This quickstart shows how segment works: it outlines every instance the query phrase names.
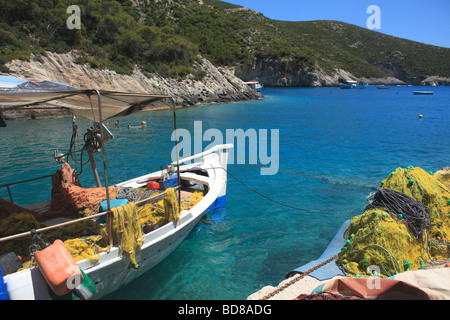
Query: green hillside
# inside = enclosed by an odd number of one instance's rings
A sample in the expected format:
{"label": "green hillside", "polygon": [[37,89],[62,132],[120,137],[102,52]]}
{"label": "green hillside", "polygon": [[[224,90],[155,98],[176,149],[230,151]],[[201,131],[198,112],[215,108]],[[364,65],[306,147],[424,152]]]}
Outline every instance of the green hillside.
{"label": "green hillside", "polygon": [[[450,49],[425,44],[395,37],[346,23],[335,21],[318,21],[294,22],[271,20],[252,10],[236,10],[236,8],[226,8],[228,13],[245,21],[253,31],[254,36],[250,41],[251,51],[255,56],[281,58],[289,57],[294,60],[295,66],[302,65],[310,66],[316,63],[327,72],[337,68],[342,68],[357,76],[364,77],[386,76],[386,73],[375,66],[381,64],[392,65],[400,68],[411,77],[430,75],[450,76]],[[217,0],[208,0],[218,11],[223,6],[222,2]]]}
{"label": "green hillside", "polygon": [[88,62],[94,67],[111,69],[124,74],[131,74],[135,65],[141,67],[144,72],[157,73],[163,76],[175,77],[184,76],[191,72],[196,73],[192,66],[197,59],[198,47],[180,35],[168,24],[162,27],[155,26],[155,20],[148,23],[145,13],[149,11],[162,13],[166,10],[163,4],[156,5],[151,1],[143,1],[141,6],[134,7],[129,0],[112,1],[108,0],[78,0],[77,4],[81,10],[81,29],[68,30],[66,22],[70,15],[65,11],[74,1],[66,0],[0,0],[0,63],[4,72],[8,71],[3,64],[12,59],[30,59],[32,54],[36,55],[43,54],[47,51],[63,53],[75,48],[79,53],[78,63]]}
{"label": "green hillside", "polygon": [[387,35],[341,22],[333,21],[289,22],[275,21],[277,25],[283,33],[290,36],[317,53],[319,57],[326,61],[332,66],[348,70],[358,76],[370,76],[371,72],[375,76],[379,69],[373,67],[373,63],[380,63],[393,64],[402,68],[413,77],[424,75],[433,75],[450,76],[450,49],[428,45]]}
{"label": "green hillside", "polygon": [[13,59],[37,59],[47,51],[62,53],[75,49],[79,54],[77,62],[88,63],[97,68],[108,68],[120,73],[131,74],[136,64],[146,73],[155,73],[169,77],[183,77],[190,73],[200,78],[204,75],[197,68],[199,54],[217,65],[234,66],[247,63],[253,59],[269,59],[281,62],[285,71],[303,70],[312,71],[318,67],[330,73],[336,68],[344,69],[359,77],[382,77],[387,75],[385,69],[397,68],[407,77],[419,77],[429,75],[450,76],[450,49],[427,45],[386,35],[345,23],[334,21],[287,22],[268,19],[259,13],[217,0],[203,0],[202,4],[195,0],[143,0],[139,1],[79,0],[77,4],[81,10],[81,30],[69,30],[66,26],[66,21],[70,14],[66,13],[67,7],[74,2],[69,0],[0,0],[0,71],[7,72],[5,63]]}

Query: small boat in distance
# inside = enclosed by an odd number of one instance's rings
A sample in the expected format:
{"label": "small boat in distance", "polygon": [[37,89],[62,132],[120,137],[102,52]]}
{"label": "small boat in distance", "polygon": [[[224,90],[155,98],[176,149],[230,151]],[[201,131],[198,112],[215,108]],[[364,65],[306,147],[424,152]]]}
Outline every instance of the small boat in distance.
{"label": "small boat in distance", "polygon": [[356,87],[357,83],[357,81],[348,80],[340,84],[340,88],[343,89],[351,89]]}
{"label": "small boat in distance", "polygon": [[378,89],[389,89],[390,87],[385,85],[381,85],[376,88]]}
{"label": "small boat in distance", "polygon": [[254,80],[249,80],[251,81],[245,82],[243,83],[249,86],[249,87],[255,91],[260,92],[263,87],[259,82],[260,81]]}
{"label": "small boat in distance", "polygon": [[363,89],[368,87],[368,85],[366,82],[362,81],[360,81],[346,80],[345,82],[340,84],[340,88],[343,89]]}
{"label": "small boat in distance", "polygon": [[413,94],[418,95],[432,95],[435,93],[432,91],[413,91]]}

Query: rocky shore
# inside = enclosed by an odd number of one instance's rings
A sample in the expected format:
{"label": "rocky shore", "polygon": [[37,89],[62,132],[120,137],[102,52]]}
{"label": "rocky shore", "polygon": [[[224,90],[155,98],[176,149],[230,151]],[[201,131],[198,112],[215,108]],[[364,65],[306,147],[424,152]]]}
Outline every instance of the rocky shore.
{"label": "rocky shore", "polygon": [[[341,83],[348,80],[364,80],[370,85],[450,85],[450,78],[431,76],[414,79],[404,78],[400,70],[386,66],[384,70],[393,75],[382,78],[358,78],[345,70],[337,70],[331,75],[317,67],[314,71],[300,70],[285,72],[277,61],[255,59],[252,62],[235,67],[217,67],[203,57],[197,66],[206,76],[201,80],[191,75],[183,79],[176,79],[164,78],[158,75],[146,75],[137,67],[131,75],[118,74],[114,71],[94,68],[87,64],[76,64],[77,54],[76,50],[68,53],[60,54],[46,52],[46,56],[33,56],[29,61],[13,60],[6,65],[11,71],[11,75],[28,78],[35,78],[66,83],[81,89],[98,89],[129,92],[140,92],[160,94],[166,94],[174,97],[177,107],[186,107],[200,104],[221,103],[252,100],[261,98],[260,94],[250,89],[243,81],[255,79],[267,87],[337,87]],[[62,108],[49,106],[30,107],[6,111],[2,114],[6,120],[23,119],[30,119],[71,116],[70,112]],[[163,100],[147,107],[145,110],[152,110],[165,109],[171,106]]]}
{"label": "rocky shore", "polygon": [[[41,79],[62,82],[81,89],[97,89],[127,92],[140,92],[170,95],[174,97],[177,107],[185,107],[199,104],[220,103],[260,99],[261,95],[251,89],[225,68],[216,67],[206,59],[202,59],[198,66],[206,75],[201,81],[191,75],[182,80],[163,78],[157,75],[146,76],[137,67],[131,75],[118,74],[114,71],[93,68],[88,64],[83,65],[75,63],[77,56],[76,52],[61,54],[47,52],[46,56],[34,57],[28,61],[14,60],[6,64],[13,76]],[[70,116],[70,112],[61,108],[49,106],[40,106],[6,111],[2,114],[6,120],[21,119],[29,119]],[[154,110],[168,108],[172,104],[162,101],[149,106],[144,110]]]}
{"label": "rocky shore", "polygon": [[317,64],[313,70],[304,69],[294,70],[286,70],[286,66],[282,61],[271,59],[259,59],[255,58],[247,63],[237,66],[234,71],[235,75],[240,78],[246,80],[255,79],[260,81],[264,86],[269,87],[337,87],[343,82],[349,80],[362,80],[371,85],[450,85],[450,78],[435,76],[431,76],[411,77],[405,72],[401,68],[387,64],[377,66],[389,75],[382,78],[371,78],[357,77],[348,71],[341,69],[336,69],[332,74],[325,72]]}

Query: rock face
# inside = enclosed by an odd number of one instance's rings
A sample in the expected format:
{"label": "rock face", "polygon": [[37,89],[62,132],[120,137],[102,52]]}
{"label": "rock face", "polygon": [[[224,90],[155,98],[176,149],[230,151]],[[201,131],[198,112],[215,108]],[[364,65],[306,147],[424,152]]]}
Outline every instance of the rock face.
{"label": "rock face", "polygon": [[330,78],[303,70],[286,70],[286,66],[280,61],[269,59],[258,59],[256,58],[248,63],[240,65],[235,68],[235,75],[240,78],[246,80],[256,79],[261,82],[264,86],[271,87],[292,87],[315,86],[330,86],[337,85],[337,79]]}
{"label": "rock face", "polygon": [[254,59],[249,63],[238,66],[235,70],[235,75],[245,80],[254,79],[259,80],[264,86],[273,87],[328,87],[339,86],[340,83],[347,80],[354,80],[357,78],[350,73],[342,69],[336,70],[332,76],[328,74],[316,66],[316,70],[311,72],[308,70],[287,70],[283,64],[276,60],[270,60]]}
{"label": "rock face", "polygon": [[[75,63],[76,53],[72,52],[61,54],[47,52],[46,56],[28,61],[14,60],[6,65],[12,71],[11,75],[29,78],[37,78],[65,83],[81,89],[97,89],[127,92],[139,92],[161,94],[173,96],[178,107],[184,107],[198,104],[217,103],[258,99],[261,95],[252,90],[239,79],[224,68],[217,68],[206,59],[202,59],[198,67],[207,75],[201,80],[197,80],[192,75],[182,80],[163,78],[157,75],[148,77],[136,68],[132,75],[122,75],[110,70],[93,69],[89,64],[80,65]],[[58,108],[48,107],[31,107],[22,111],[13,110],[4,112],[4,119],[32,118],[60,116],[66,116],[70,114]],[[170,103],[162,101],[146,108],[149,109],[158,109],[170,107]]]}
{"label": "rock face", "polygon": [[445,86],[449,86],[450,84],[450,78],[435,76],[431,76],[427,77],[420,82],[420,85],[429,85],[434,86],[432,85]]}
{"label": "rock face", "polygon": [[314,71],[304,70],[287,70],[281,61],[266,59],[255,59],[248,63],[235,67],[235,75],[244,80],[254,79],[260,81],[264,86],[271,87],[328,87],[339,86],[343,81],[350,80],[361,80],[365,81],[370,85],[404,85],[408,84],[417,85],[450,85],[450,78],[433,76],[427,77],[411,77],[399,67],[391,64],[373,64],[390,75],[383,78],[358,78],[352,74],[344,70],[340,69],[334,70],[333,74],[329,75],[317,66]]}
{"label": "rock face", "polygon": [[[404,82],[404,84],[417,85],[440,85],[445,86],[450,85],[450,78],[437,76],[428,76],[412,77],[400,67],[395,65],[391,63],[371,63],[375,66],[381,70],[393,76],[391,77]],[[388,83],[382,83],[385,84],[390,84]]]}

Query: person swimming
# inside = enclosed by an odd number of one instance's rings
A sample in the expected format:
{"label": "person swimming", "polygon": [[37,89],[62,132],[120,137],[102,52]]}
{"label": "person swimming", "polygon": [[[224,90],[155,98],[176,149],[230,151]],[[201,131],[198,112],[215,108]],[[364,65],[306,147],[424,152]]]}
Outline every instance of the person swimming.
{"label": "person swimming", "polygon": [[147,126],[146,121],[142,121],[140,125],[138,126],[131,126],[129,123],[127,126],[129,129],[134,128],[140,128],[145,127]]}

